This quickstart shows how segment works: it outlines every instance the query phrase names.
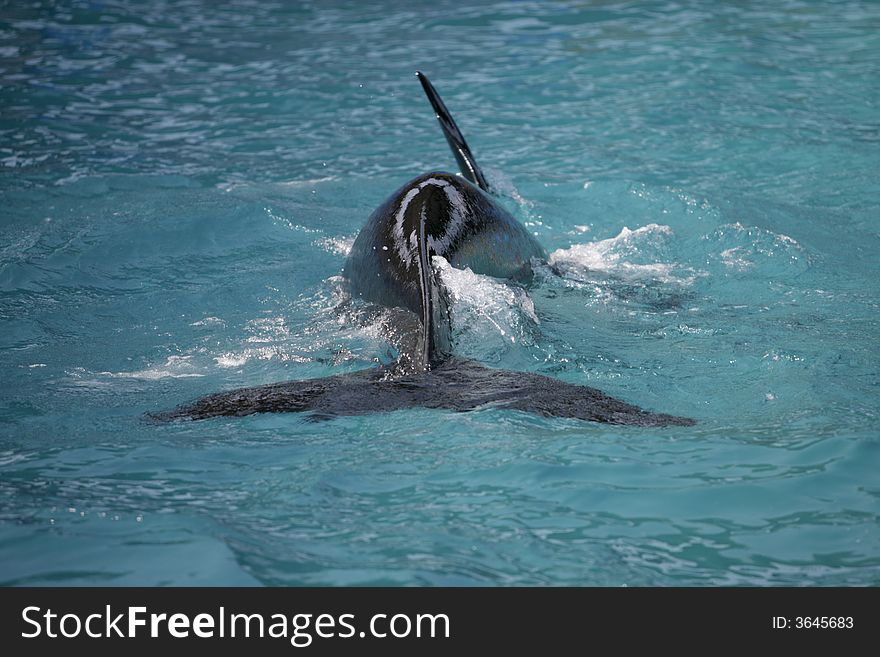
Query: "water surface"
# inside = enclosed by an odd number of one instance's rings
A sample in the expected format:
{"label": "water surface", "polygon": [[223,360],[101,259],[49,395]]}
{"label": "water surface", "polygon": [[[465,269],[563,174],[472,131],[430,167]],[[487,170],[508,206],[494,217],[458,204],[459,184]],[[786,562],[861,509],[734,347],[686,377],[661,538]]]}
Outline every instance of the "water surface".
{"label": "water surface", "polygon": [[[878,386],[880,98],[880,8],[871,2],[710,3],[588,2],[455,3],[435,0],[415,3],[313,2],[54,2],[0,5],[0,584],[531,585],[877,585],[880,581]],[[143,416],[221,389],[354,371],[394,357],[378,323],[364,325],[335,310],[344,296],[338,277],[351,242],[373,208],[410,177],[456,166],[415,77],[416,68],[432,77],[506,206],[538,236],[562,277],[543,270],[528,292],[466,271],[445,272],[453,296],[457,352],[492,366],[531,371],[594,387],[649,409],[697,418],[695,427],[658,429],[608,426],[493,409],[460,414],[423,409],[310,423],[293,414],[157,425]]]}

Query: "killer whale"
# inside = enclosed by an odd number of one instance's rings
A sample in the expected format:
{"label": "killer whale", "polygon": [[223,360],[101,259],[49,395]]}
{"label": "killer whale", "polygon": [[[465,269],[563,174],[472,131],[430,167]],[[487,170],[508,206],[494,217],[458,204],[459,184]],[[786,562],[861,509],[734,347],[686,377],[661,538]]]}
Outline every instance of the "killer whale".
{"label": "killer whale", "polygon": [[533,260],[545,260],[547,254],[525,227],[478,187],[451,173],[431,172],[417,177],[405,184],[372,214],[356,239],[344,267],[352,296],[384,306],[405,308],[419,316],[420,326],[416,349],[403,355],[397,369],[424,371],[450,357],[448,302],[433,259],[440,256],[454,267],[471,269],[474,273],[523,282],[531,277]]}
{"label": "killer whale", "polygon": [[464,411],[490,407],[524,411],[544,416],[641,426],[693,425],[692,419],[647,411],[590,387],[571,384],[535,373],[493,369],[452,354],[449,302],[434,258],[444,258],[452,267],[469,268],[475,273],[526,283],[531,279],[534,264],[546,260],[546,253],[529,231],[499,204],[456,123],[428,78],[419,71],[418,76],[463,176],[438,171],[422,174],[403,185],[372,213],[355,240],[343,269],[352,298],[409,311],[417,318],[415,333],[394,364],[335,376],[270,384],[212,394],[169,412],[152,415],[159,420],[194,419],[272,412],[306,412],[309,420],[323,420],[339,416],[383,412],[418,407]]}

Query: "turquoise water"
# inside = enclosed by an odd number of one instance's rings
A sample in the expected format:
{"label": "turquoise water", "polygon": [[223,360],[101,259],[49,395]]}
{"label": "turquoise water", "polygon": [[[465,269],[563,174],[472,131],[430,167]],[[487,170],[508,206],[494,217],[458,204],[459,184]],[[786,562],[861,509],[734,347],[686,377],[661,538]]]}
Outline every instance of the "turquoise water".
{"label": "turquoise water", "polygon": [[[0,15],[0,368],[0,584],[531,585],[880,585],[880,441],[878,435],[880,80],[880,5],[868,2],[685,2],[383,3],[337,2],[3,3]],[[154,425],[143,417],[221,389],[359,370],[390,354],[381,329],[337,312],[344,295],[338,277],[351,242],[371,210],[403,182],[424,171],[456,166],[413,73],[420,68],[432,77],[506,206],[538,236],[562,277],[544,270],[528,292],[464,271],[444,272],[453,296],[457,351],[493,366],[532,371],[597,388],[649,409],[697,418],[696,427],[657,429],[607,426],[492,409],[457,414],[423,409],[313,423],[291,414]]]}

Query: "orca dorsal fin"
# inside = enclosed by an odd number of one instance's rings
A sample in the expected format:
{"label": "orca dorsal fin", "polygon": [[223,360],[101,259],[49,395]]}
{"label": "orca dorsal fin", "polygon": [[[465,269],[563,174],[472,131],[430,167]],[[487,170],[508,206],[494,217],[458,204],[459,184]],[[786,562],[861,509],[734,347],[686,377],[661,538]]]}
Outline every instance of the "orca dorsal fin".
{"label": "orca dorsal fin", "polygon": [[463,175],[469,180],[487,192],[491,191],[488,183],[483,173],[477,163],[463,135],[434,87],[425,75],[418,70],[416,74],[434,110],[449,145],[455,156]]}

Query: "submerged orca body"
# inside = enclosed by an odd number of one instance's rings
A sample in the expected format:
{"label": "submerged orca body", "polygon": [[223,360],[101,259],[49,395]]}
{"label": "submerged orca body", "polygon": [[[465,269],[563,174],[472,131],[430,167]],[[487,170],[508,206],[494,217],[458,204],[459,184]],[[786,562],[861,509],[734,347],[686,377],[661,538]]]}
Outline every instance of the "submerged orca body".
{"label": "submerged orca body", "polygon": [[269,412],[312,412],[308,419],[321,420],[341,416],[393,411],[417,407],[463,411],[490,408],[517,410],[543,415],[609,423],[650,427],[694,424],[693,420],[664,414],[655,414],[609,396],[594,388],[570,384],[539,374],[489,368],[473,361],[450,357],[423,372],[391,376],[387,368],[372,368],[348,374],[314,379],[283,382],[213,394],[159,417],[163,419],[202,419],[219,416],[239,416]]}
{"label": "submerged orca body", "polygon": [[427,173],[409,181],[373,212],[355,241],[344,269],[352,296],[381,306],[404,308],[417,316],[417,331],[394,365],[323,378],[279,383],[213,394],[158,417],[165,419],[198,419],[269,412],[310,412],[310,420],[420,407],[466,411],[482,408],[514,409],[548,416],[642,426],[693,425],[693,419],[651,413],[589,387],[573,385],[538,374],[494,369],[451,355],[449,310],[446,295],[434,257],[443,257],[452,267],[469,268],[476,273],[523,282],[530,280],[533,262],[546,260],[546,253],[525,228],[493,199],[489,185],[441,98],[424,75],[417,73],[465,178],[442,172]]}

